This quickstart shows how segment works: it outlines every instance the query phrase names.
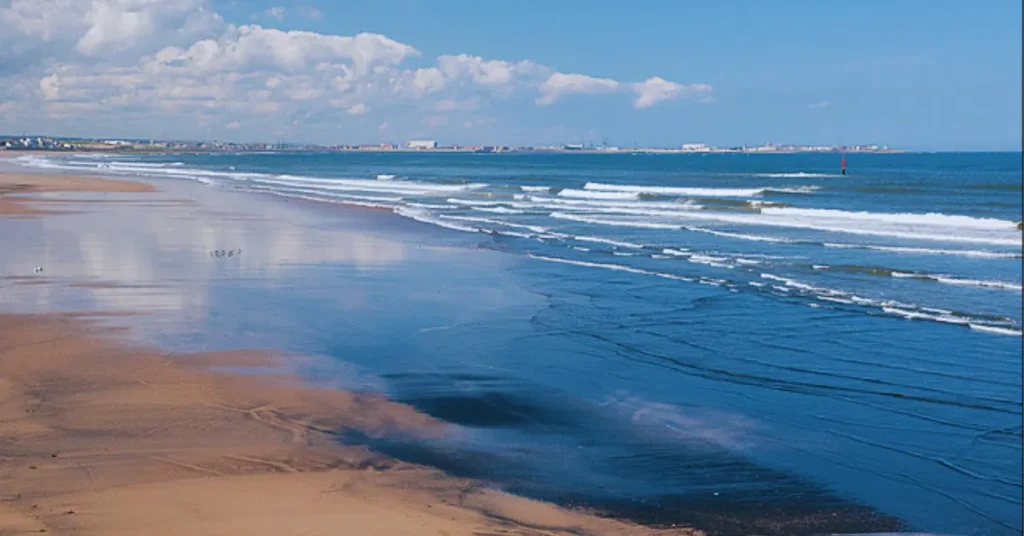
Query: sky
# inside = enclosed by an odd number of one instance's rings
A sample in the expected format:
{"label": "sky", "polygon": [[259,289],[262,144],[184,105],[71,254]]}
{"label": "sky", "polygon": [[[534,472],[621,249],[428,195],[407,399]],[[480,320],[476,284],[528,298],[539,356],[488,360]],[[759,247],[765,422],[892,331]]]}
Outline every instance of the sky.
{"label": "sky", "polygon": [[583,143],[671,147],[688,142],[727,146],[764,143],[835,144],[878,143],[911,150],[1021,150],[1021,2],[1012,0],[921,0],[836,2],[735,0],[730,2],[529,0],[511,1],[413,0],[0,0],[0,134],[340,144],[434,139],[441,143],[532,145]]}

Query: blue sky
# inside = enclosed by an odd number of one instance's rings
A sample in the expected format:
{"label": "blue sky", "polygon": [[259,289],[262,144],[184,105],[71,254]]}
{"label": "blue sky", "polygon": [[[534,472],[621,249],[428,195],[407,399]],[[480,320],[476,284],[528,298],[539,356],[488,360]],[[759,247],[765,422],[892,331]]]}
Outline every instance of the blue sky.
{"label": "blue sky", "polygon": [[[1021,4],[1013,1],[783,2],[546,2],[241,0],[168,0],[160,13],[143,13],[139,31],[115,33],[70,21],[65,29],[67,54],[51,50],[58,38],[28,49],[19,74],[0,78],[0,111],[10,116],[10,127],[45,127],[50,133],[150,136],[353,143],[428,137],[447,143],[557,143],[581,141],[670,146],[686,142],[732,145],[767,142],[839,144],[877,142],[910,149],[1019,150],[1021,145]],[[329,36],[352,36],[374,33],[388,40],[363,70],[354,63],[363,51],[333,45]],[[320,37],[288,54],[254,53],[253,40],[280,52],[282,35],[299,29]],[[220,56],[198,65],[194,43],[218,42]],[[9,113],[32,99],[31,92],[41,93],[38,115]],[[24,38],[40,38],[27,13],[20,13]],[[283,32],[251,34],[246,25]],[[497,79],[481,77],[487,65],[497,70]],[[83,99],[103,102],[102,108],[82,104]],[[27,0],[12,0],[11,11]]]}

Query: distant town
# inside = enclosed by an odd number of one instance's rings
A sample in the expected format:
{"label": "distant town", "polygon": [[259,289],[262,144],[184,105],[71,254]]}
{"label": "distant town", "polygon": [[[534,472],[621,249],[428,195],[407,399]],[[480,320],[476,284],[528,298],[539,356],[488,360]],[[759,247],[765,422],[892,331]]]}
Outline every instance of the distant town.
{"label": "distant town", "polygon": [[147,153],[174,152],[294,152],[311,151],[334,152],[424,152],[447,153],[705,153],[758,153],[762,154],[785,153],[902,153],[885,145],[871,144],[846,146],[777,144],[769,143],[753,146],[718,147],[700,143],[685,143],[675,147],[621,147],[576,143],[551,146],[465,145],[444,145],[434,140],[411,140],[404,143],[391,143],[360,145],[332,145],[249,143],[198,141],[121,140],[64,138],[37,136],[0,137],[0,151],[11,150],[28,151],[133,152]]}

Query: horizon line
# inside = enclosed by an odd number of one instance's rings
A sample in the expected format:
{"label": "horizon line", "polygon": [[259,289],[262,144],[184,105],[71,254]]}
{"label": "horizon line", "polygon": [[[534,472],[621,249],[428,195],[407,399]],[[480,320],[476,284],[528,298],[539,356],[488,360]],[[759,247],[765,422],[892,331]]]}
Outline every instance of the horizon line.
{"label": "horizon line", "polygon": [[[704,153],[725,152],[740,148],[764,147],[770,145],[776,147],[827,147],[838,150],[875,145],[880,148],[876,150],[851,151],[863,154],[906,153],[1024,153],[1024,147],[1008,149],[924,148],[903,147],[882,143],[829,144],[815,143],[775,143],[714,145],[703,143],[686,142],[673,145],[636,145],[632,146],[598,145],[570,142],[538,144],[480,143],[453,143],[430,149],[407,148],[408,141],[438,141],[421,138],[406,140],[406,144],[391,142],[325,144],[321,142],[280,141],[275,142],[261,141],[242,142],[219,139],[186,138],[126,137],[108,136],[96,137],[42,134],[29,134],[0,134],[0,141],[27,138],[46,138],[56,140],[100,142],[121,141],[173,143],[216,143],[232,145],[259,145],[307,148],[332,149],[343,147],[365,147],[364,152],[375,146],[392,145],[392,149],[382,147],[382,151],[437,152],[443,153],[447,149],[474,147],[506,147],[510,149],[533,148],[548,149],[582,145],[582,152],[613,153],[634,150],[672,150],[684,153],[700,154]],[[681,147],[689,144],[706,146],[709,150],[680,151]],[[787,151],[767,151],[763,154],[787,153]],[[829,152],[836,151],[798,151],[802,153]],[[561,152],[581,152],[579,148]]]}

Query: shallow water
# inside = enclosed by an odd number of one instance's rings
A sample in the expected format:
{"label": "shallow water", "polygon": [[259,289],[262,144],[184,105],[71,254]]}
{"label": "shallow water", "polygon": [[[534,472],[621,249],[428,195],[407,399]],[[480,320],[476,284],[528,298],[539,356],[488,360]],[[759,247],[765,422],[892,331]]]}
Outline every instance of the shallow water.
{"label": "shallow water", "polygon": [[[846,178],[836,177],[825,157],[684,157],[609,156],[305,155],[185,156],[118,164],[107,159],[51,159],[41,165],[66,167],[106,165],[105,172],[155,176],[169,197],[192,198],[198,203],[147,211],[126,206],[80,215],[5,222],[3,274],[19,275],[43,264],[46,278],[136,283],[136,288],[74,288],[4,282],[0,299],[5,309],[157,308],[157,320],[140,321],[140,329],[162,344],[188,350],[266,346],[326,357],[302,372],[312,379],[340,387],[379,390],[459,426],[451,437],[429,443],[349,437],[397,456],[494,482],[521,493],[568,503],[593,505],[646,521],[695,523],[716,532],[808,532],[815,516],[838,514],[830,530],[861,531],[908,529],[977,534],[1019,534],[1021,523],[1020,235],[1003,224],[1020,218],[1020,155],[892,155],[869,157]],[[354,201],[397,208],[418,219],[486,232],[461,232],[388,214],[232,190],[262,190],[322,199],[392,198]],[[202,178],[212,187],[165,179],[172,172],[177,179]],[[242,251],[233,257],[209,256],[215,250]]]}

